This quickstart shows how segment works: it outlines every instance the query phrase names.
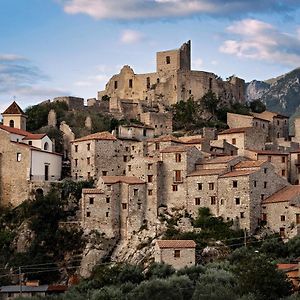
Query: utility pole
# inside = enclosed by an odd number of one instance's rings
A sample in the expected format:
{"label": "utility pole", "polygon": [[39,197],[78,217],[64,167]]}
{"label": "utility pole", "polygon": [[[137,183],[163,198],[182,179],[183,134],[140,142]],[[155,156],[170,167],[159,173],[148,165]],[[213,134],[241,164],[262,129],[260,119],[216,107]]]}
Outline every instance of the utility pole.
{"label": "utility pole", "polygon": [[20,292],[21,297],[22,295],[22,280],[21,267],[19,267],[19,280]]}

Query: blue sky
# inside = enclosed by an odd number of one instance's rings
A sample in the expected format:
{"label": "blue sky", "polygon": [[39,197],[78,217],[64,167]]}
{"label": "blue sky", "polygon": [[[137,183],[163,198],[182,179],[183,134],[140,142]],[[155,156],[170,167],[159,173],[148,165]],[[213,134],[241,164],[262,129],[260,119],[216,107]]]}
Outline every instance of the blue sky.
{"label": "blue sky", "polygon": [[211,71],[225,78],[233,74],[248,80],[257,79],[261,80],[280,75],[300,66],[300,0],[294,0],[110,0],[0,0],[0,107],[1,111],[11,102],[14,96],[23,107],[62,95],[72,95],[87,98],[96,97],[97,91],[103,89],[107,80],[125,64],[129,64],[138,73],[142,73],[155,71],[155,51],[177,48],[185,41],[192,39],[192,69]]}

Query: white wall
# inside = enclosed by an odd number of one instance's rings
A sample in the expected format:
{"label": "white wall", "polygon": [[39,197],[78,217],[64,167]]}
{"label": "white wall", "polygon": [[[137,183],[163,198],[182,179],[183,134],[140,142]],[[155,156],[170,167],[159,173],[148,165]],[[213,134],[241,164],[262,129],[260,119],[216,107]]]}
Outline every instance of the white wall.
{"label": "white wall", "polygon": [[61,176],[62,160],[62,156],[50,153],[43,151],[31,150],[32,156],[32,163],[31,170],[32,180],[35,181],[35,180],[39,181],[44,180],[45,170],[45,164],[49,164],[49,181],[59,180]]}

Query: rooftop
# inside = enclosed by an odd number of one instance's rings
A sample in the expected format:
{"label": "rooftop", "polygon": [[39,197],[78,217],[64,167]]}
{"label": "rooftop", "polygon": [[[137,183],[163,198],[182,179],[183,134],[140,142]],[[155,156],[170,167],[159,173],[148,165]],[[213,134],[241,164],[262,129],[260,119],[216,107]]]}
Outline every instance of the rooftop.
{"label": "rooftop", "polygon": [[231,134],[240,133],[244,133],[248,130],[254,128],[252,127],[242,127],[238,128],[233,128],[225,130],[217,134],[220,135]]}
{"label": "rooftop", "polygon": [[288,153],[280,152],[281,151],[267,150],[248,150],[256,153],[259,155],[288,155]]}
{"label": "rooftop", "polygon": [[73,140],[72,143],[77,142],[93,140],[107,140],[116,141],[117,139],[116,137],[109,132],[105,131],[104,132],[100,132],[96,133],[83,137]]}
{"label": "rooftop", "polygon": [[18,104],[14,101],[2,114],[3,115],[7,114],[18,115],[25,115],[25,114]]}
{"label": "rooftop", "polygon": [[199,164],[218,164],[227,163],[233,160],[239,156],[219,156],[221,157],[216,157],[211,159],[207,159],[203,161]]}
{"label": "rooftop", "polygon": [[240,162],[236,165],[235,166],[236,169],[253,168],[258,168],[263,165],[263,164],[267,162],[264,160],[252,160],[248,161],[242,161]]}
{"label": "rooftop", "polygon": [[220,175],[226,172],[226,169],[199,169],[201,170],[197,170],[187,175],[190,176],[203,176],[216,175]]}
{"label": "rooftop", "polygon": [[159,248],[163,249],[170,248],[194,248],[196,247],[196,243],[192,240],[157,240],[157,244]]}
{"label": "rooftop", "polygon": [[256,172],[258,171],[256,170],[251,170],[247,169],[243,170],[239,169],[240,170],[235,170],[220,176],[222,178],[234,177],[247,176]]}
{"label": "rooftop", "polygon": [[40,139],[47,135],[45,134],[34,134],[24,130],[16,128],[3,125],[0,124],[0,129],[1,129],[12,134],[14,134],[23,136],[27,139]]}
{"label": "rooftop", "polygon": [[128,184],[144,184],[145,182],[140,179],[136,177],[130,176],[101,176],[105,184],[125,183]]}
{"label": "rooftop", "polygon": [[162,153],[169,153],[182,152],[186,152],[190,149],[194,147],[195,146],[189,145],[190,146],[186,145],[181,145],[183,146],[179,145],[181,146],[170,146],[165,148],[160,151]]}
{"label": "rooftop", "polygon": [[172,135],[165,135],[155,138],[150,138],[145,141],[149,142],[169,142],[184,143],[181,140],[176,137]]}
{"label": "rooftop", "polygon": [[300,196],[300,185],[291,185],[286,187],[285,187],[267,198],[262,202],[263,204],[274,203],[284,202],[288,202],[297,196]]}

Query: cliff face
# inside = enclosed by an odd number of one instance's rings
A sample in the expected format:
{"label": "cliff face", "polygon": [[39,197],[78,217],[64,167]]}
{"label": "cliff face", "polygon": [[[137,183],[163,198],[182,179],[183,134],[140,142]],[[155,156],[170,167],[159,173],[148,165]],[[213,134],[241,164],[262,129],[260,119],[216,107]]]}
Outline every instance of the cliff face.
{"label": "cliff face", "polygon": [[286,115],[293,115],[300,106],[300,68],[298,68],[286,74],[268,81],[258,81],[254,80],[248,83],[246,93],[247,100],[250,101],[258,99],[262,100],[266,105],[268,110],[279,112]]}

